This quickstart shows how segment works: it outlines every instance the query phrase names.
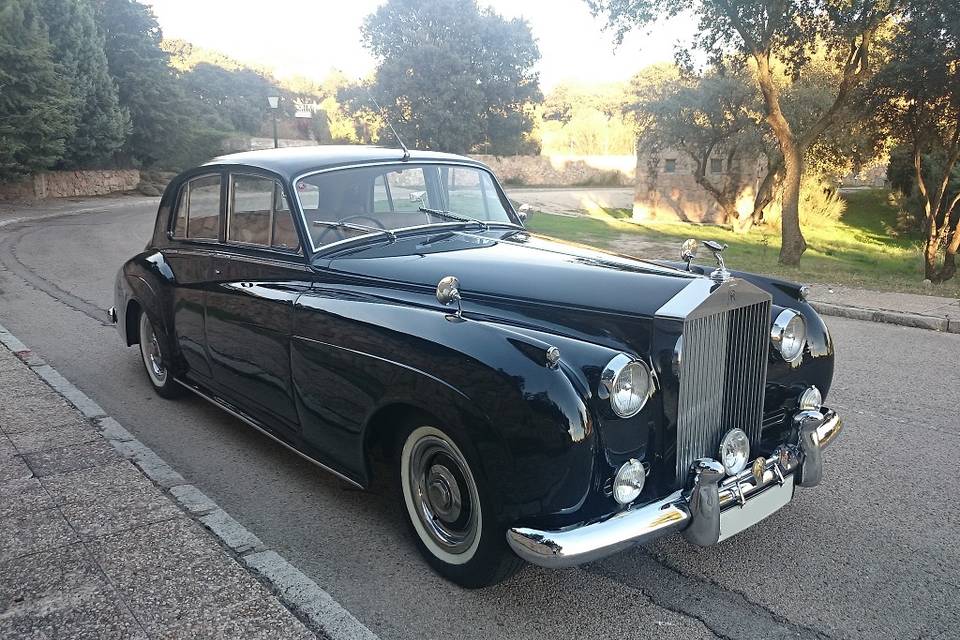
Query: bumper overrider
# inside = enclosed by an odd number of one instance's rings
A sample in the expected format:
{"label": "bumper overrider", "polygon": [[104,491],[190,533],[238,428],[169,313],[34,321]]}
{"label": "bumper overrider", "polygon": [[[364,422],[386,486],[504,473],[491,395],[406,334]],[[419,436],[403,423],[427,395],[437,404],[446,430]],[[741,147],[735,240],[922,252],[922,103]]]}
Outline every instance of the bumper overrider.
{"label": "bumper overrider", "polygon": [[767,517],[792,499],[794,486],[812,487],[820,483],[823,469],[822,450],[842,431],[842,421],[834,411],[825,408],[818,411],[802,411],[793,418],[799,437],[797,444],[780,445],[764,463],[752,465],[736,476],[727,477],[720,462],[707,458],[696,460],[688,487],[656,502],[639,507],[629,508],[598,521],[554,531],[517,527],[507,531],[508,543],[516,554],[530,563],[552,568],[568,567],[596,560],[670,533],[681,531],[690,542],[703,546],[711,545],[735,534]]}

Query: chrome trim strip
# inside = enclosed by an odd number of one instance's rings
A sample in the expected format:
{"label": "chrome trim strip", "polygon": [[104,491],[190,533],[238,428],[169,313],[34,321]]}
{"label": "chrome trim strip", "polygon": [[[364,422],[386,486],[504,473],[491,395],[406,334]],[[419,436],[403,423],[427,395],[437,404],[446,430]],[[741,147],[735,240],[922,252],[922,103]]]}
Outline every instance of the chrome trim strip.
{"label": "chrome trim strip", "polygon": [[[508,544],[517,555],[528,562],[550,568],[568,567],[597,560],[636,545],[645,543],[669,533],[680,531],[692,542],[701,545],[716,544],[721,538],[720,515],[728,510],[744,508],[751,504],[751,497],[760,497],[769,488],[791,482],[803,487],[801,478],[810,450],[802,441],[800,445],[782,445],[765,461],[763,477],[758,481],[749,468],[736,476],[721,480],[723,468],[713,459],[699,459],[692,471],[690,488],[686,491],[679,490],[663,499],[644,506],[625,509],[602,520],[552,531],[523,527],[510,528],[506,534]],[[842,421],[833,410],[824,410],[814,431],[820,440],[815,447],[817,453],[837,436],[842,428]]]}
{"label": "chrome trim strip", "polygon": [[363,485],[307,455],[263,428],[253,419],[215,397],[204,393],[194,386],[178,378],[173,378],[177,383],[204,399],[244,422],[258,431],[319,468],[358,488],[363,489]]}

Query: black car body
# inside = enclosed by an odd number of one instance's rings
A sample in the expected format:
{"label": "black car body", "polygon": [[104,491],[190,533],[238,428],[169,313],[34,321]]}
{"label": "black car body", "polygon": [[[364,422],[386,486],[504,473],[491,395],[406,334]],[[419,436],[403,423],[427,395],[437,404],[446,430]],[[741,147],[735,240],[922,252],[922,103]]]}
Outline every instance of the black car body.
{"label": "black car body", "polygon": [[[645,262],[530,235],[490,171],[482,163],[452,155],[362,147],[313,147],[234,154],[185,172],[171,182],[162,198],[152,239],[117,275],[114,316],[126,345],[140,344],[152,385],[164,396],[188,387],[351,483],[365,488],[372,480],[374,452],[385,450],[396,456],[415,541],[433,566],[460,584],[475,586],[499,580],[517,567],[516,557],[547,566],[563,566],[593,559],[678,529],[698,544],[713,544],[770,514],[791,499],[794,485],[815,486],[822,475],[821,450],[842,428],[837,414],[821,406],[833,380],[834,352],[830,334],[797,285],[722,269]],[[786,359],[781,340],[799,344],[800,354]]]}

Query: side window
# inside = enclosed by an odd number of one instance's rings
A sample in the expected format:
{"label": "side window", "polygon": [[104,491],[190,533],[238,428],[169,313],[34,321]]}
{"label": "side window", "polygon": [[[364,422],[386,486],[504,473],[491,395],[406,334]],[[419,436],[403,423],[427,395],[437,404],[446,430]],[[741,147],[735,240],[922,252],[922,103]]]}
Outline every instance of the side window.
{"label": "side window", "polygon": [[285,194],[279,184],[272,179],[254,176],[234,175],[231,181],[231,204],[228,220],[227,241],[295,251],[299,249],[299,241]]}
{"label": "side window", "polygon": [[182,238],[186,237],[187,219],[187,202],[188,186],[184,186],[180,191],[177,202],[176,211],[176,218],[173,233],[174,237]]}
{"label": "side window", "polygon": [[300,245],[296,228],[286,195],[279,184],[274,183],[274,197],[275,207],[271,240],[271,246],[274,248],[295,251],[299,251]]}
{"label": "side window", "polygon": [[231,182],[231,206],[228,220],[227,241],[270,246],[271,223],[274,199],[274,180],[252,176],[234,175]]}
{"label": "side window", "polygon": [[373,212],[388,212],[393,211],[392,195],[387,188],[385,179],[383,175],[379,175],[374,179],[373,196]]}
{"label": "side window", "polygon": [[387,188],[391,196],[393,211],[402,212],[418,212],[421,206],[432,207],[437,207],[439,203],[429,203],[428,199],[425,173],[423,167],[413,167],[405,169],[395,170],[385,174]]}
{"label": "side window", "polygon": [[449,210],[479,219],[490,219],[490,210],[501,211],[503,206],[499,201],[498,193],[492,180],[487,173],[473,168],[459,167],[441,169],[441,176],[446,188]]}
{"label": "side window", "polygon": [[190,181],[186,192],[187,210],[186,232],[185,237],[193,239],[210,239],[215,240],[219,238],[220,206],[220,188],[221,182],[220,175],[198,178]]}

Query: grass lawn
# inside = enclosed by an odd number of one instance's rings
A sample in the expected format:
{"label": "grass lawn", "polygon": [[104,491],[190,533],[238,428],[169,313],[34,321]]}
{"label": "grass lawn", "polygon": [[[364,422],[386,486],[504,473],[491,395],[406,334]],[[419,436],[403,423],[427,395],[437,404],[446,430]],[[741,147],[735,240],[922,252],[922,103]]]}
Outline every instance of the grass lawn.
{"label": "grass lawn", "polygon": [[725,226],[674,222],[632,223],[630,210],[595,208],[582,217],[565,217],[542,214],[532,215],[527,226],[534,232],[638,257],[678,259],[679,245],[686,238],[711,239],[730,244],[724,255],[730,268],[775,275],[799,282],[845,285],[872,289],[960,297],[960,278],[938,286],[923,286],[922,281],[922,239],[920,235],[892,235],[889,231],[894,227],[897,211],[887,200],[888,194],[884,189],[854,191],[846,195],[847,209],[838,222],[832,225],[806,228],[804,233],[808,246],[799,267],[784,267],[777,263],[780,244],[779,228],[753,229],[747,234],[736,234]]}

